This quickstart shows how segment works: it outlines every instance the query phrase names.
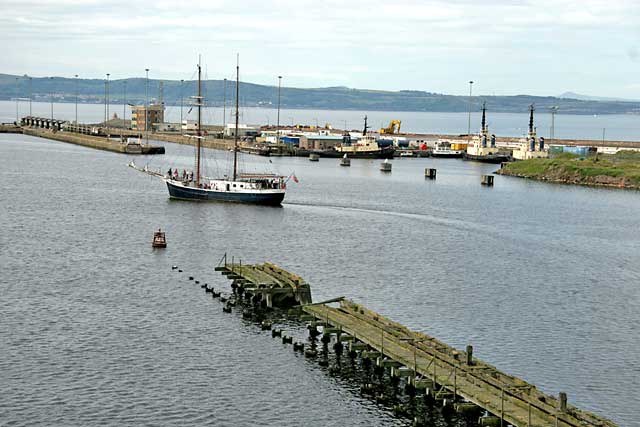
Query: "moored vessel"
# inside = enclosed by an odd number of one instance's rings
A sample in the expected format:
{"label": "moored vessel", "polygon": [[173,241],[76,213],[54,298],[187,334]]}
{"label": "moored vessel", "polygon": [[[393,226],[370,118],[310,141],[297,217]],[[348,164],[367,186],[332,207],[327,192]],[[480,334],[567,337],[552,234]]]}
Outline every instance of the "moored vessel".
{"label": "moored vessel", "polygon": [[486,124],[486,104],[483,102],[482,111],[482,120],[480,133],[474,136],[468,146],[463,158],[466,160],[470,160],[488,163],[493,163],[497,164],[511,160],[510,152],[501,151],[496,145],[496,138],[493,134],[489,136],[488,127]]}
{"label": "moored vessel", "polygon": [[529,118],[528,132],[527,136],[519,140],[520,145],[512,154],[514,160],[525,160],[535,158],[545,158],[549,157],[549,153],[545,146],[545,141],[543,137],[537,137],[537,133],[534,124],[534,106],[533,104],[529,106],[530,115]]}
{"label": "moored vessel", "polygon": [[365,115],[364,122],[364,126],[363,135],[354,142],[349,134],[344,134],[342,143],[331,150],[325,150],[321,152],[316,152],[322,157],[342,157],[346,154],[350,158],[381,158],[386,159],[393,158],[395,151],[394,146],[380,146],[374,136],[367,134],[368,127],[367,122],[367,118]]}
{"label": "moored vessel", "polygon": [[459,150],[453,149],[451,142],[446,140],[438,140],[435,144],[434,148],[431,152],[431,157],[450,158],[461,158],[464,154],[464,150]]}

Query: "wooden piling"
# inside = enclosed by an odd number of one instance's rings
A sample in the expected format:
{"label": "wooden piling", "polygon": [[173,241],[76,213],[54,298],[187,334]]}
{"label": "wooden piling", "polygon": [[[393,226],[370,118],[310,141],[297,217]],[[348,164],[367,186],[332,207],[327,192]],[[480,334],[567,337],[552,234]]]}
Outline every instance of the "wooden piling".
{"label": "wooden piling", "polygon": [[425,168],[425,178],[432,179],[432,180],[436,179],[437,170],[434,168]]}

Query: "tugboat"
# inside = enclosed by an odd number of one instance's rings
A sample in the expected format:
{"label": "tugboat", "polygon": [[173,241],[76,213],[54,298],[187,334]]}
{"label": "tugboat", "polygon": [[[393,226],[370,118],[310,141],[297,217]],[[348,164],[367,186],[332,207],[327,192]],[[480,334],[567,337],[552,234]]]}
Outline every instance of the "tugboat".
{"label": "tugboat", "polygon": [[[482,110],[482,120],[480,133],[474,136],[467,148],[467,150],[463,158],[466,160],[472,160],[481,162],[498,164],[509,161],[511,157],[510,153],[501,151],[496,145],[496,137],[492,134],[489,138],[488,127],[486,124],[486,103],[483,103]],[[490,144],[488,147],[488,139],[490,139]]]}
{"label": "tugboat", "polygon": [[355,142],[351,140],[351,136],[347,133],[343,136],[342,144],[333,148],[333,150],[326,150],[319,153],[321,157],[344,157],[345,153],[350,158],[377,158],[392,159],[396,150],[392,146],[382,147],[377,142],[375,137],[367,134],[368,127],[367,122],[367,118],[365,115],[364,124],[363,136]]}
{"label": "tugboat", "polygon": [[152,244],[152,247],[157,248],[166,248],[167,244],[166,241],[165,232],[162,232],[160,228],[155,232],[154,233]]}
{"label": "tugboat", "polygon": [[[524,160],[534,158],[549,158],[549,152],[545,148],[545,141],[543,137],[537,137],[536,129],[534,126],[534,106],[532,103],[529,107],[530,114],[529,119],[528,133],[526,137],[521,139],[519,148],[513,151],[513,156],[514,160]],[[536,142],[539,142],[538,149],[536,149]]]}

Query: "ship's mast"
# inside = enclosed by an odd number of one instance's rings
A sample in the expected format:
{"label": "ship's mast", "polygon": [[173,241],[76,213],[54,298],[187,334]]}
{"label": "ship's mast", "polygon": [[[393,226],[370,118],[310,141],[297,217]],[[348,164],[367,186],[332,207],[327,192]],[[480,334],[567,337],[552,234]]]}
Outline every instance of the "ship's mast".
{"label": "ship's mast", "polygon": [[482,111],[481,131],[484,135],[485,132],[486,126],[486,102],[483,102]]}
{"label": "ship's mast", "polygon": [[366,136],[367,131],[368,127],[367,122],[367,116],[365,115],[364,119],[364,123],[363,136]]}
{"label": "ship's mast", "polygon": [[529,107],[530,112],[529,125],[529,135],[532,135],[534,131],[534,104],[531,104]]}
{"label": "ship's mast", "polygon": [[196,132],[197,146],[196,176],[196,186],[199,187],[200,183],[200,173],[201,151],[201,107],[202,103],[201,88],[201,70],[200,59],[199,57],[198,70],[198,75],[197,98],[197,128]]}
{"label": "ship's mast", "polygon": [[237,163],[238,141],[239,115],[239,55],[237,56],[236,79],[236,101],[235,124],[235,129],[234,152],[233,177],[233,181],[236,181],[237,175]]}

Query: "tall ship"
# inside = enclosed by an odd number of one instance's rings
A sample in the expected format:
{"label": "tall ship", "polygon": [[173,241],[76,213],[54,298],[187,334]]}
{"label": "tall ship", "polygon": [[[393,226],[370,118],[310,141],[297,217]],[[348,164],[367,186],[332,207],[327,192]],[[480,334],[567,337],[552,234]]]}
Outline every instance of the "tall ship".
{"label": "tall ship", "polygon": [[342,143],[330,150],[324,150],[317,153],[323,157],[344,157],[345,153],[350,158],[393,158],[395,151],[394,146],[383,146],[379,145],[375,137],[367,134],[368,127],[367,122],[367,118],[365,115],[364,124],[363,135],[354,142],[348,132],[343,135]]}
{"label": "tall ship", "polygon": [[[236,88],[235,133],[233,156],[233,175],[215,178],[203,176],[201,165],[201,143],[203,138],[201,131],[203,97],[201,89],[201,67],[199,63],[197,67],[198,74],[197,95],[194,102],[197,107],[197,122],[195,163],[196,167],[195,173],[179,176],[177,172],[165,175],[154,173],[150,174],[161,175],[167,186],[170,198],[175,199],[195,201],[214,201],[233,202],[279,206],[285,197],[287,177],[274,174],[244,174],[239,172],[238,163],[239,91],[239,64],[236,68]],[[150,173],[145,166],[144,172]]]}
{"label": "tall ship", "polygon": [[473,137],[468,146],[463,158],[466,160],[471,160],[488,163],[495,163],[497,164],[511,160],[511,153],[502,151],[496,146],[496,138],[494,134],[489,135],[488,127],[486,124],[486,103],[483,103],[482,110],[482,114],[481,129],[479,133]]}

